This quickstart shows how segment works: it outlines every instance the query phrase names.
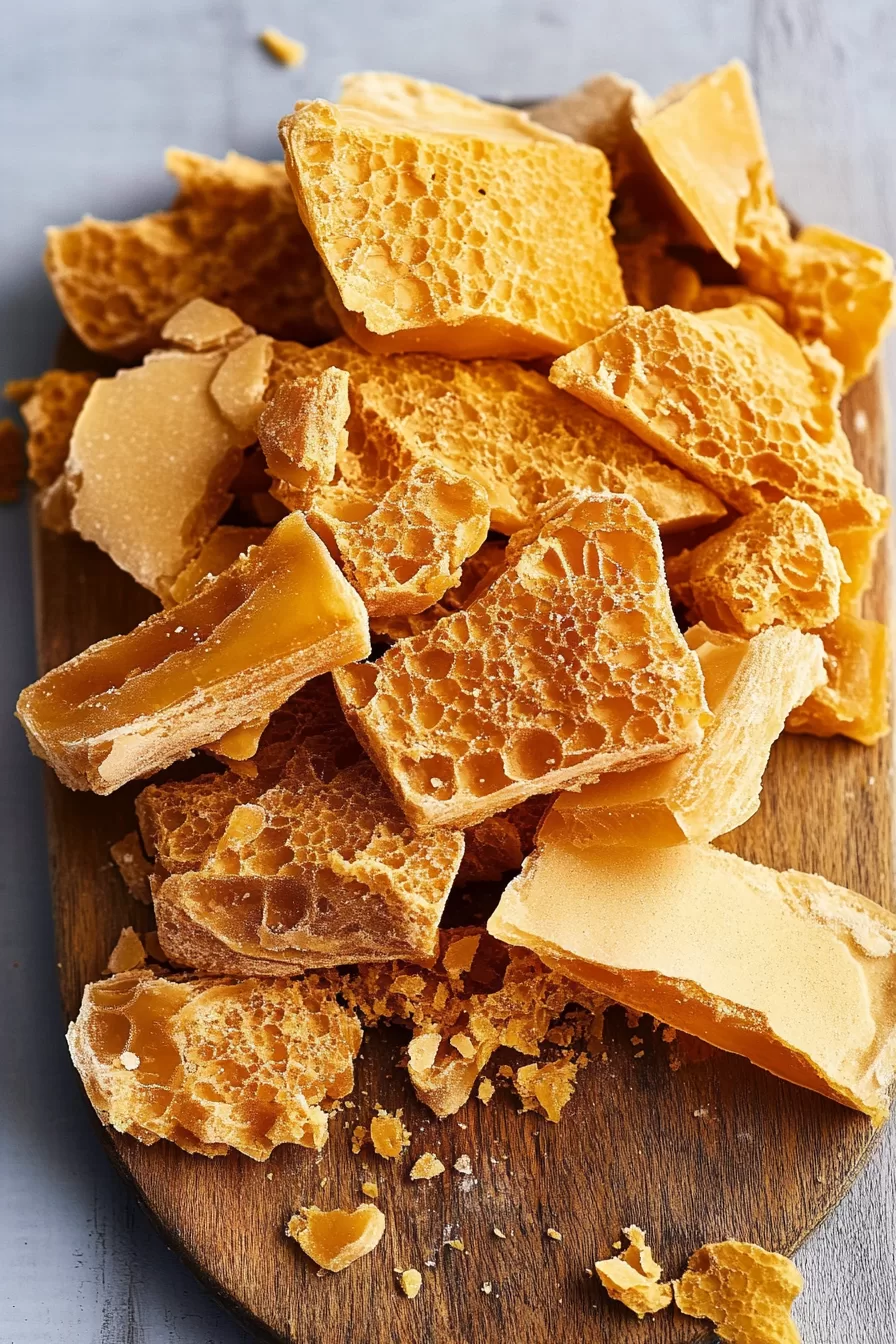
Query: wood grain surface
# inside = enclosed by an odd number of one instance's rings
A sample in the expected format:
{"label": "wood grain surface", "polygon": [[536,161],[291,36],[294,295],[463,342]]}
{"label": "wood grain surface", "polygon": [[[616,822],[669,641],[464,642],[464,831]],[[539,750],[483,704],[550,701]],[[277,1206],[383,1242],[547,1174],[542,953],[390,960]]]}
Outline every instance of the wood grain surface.
{"label": "wood grain surface", "polygon": [[[237,1155],[215,1161],[187,1156],[165,1142],[149,1149],[126,1137],[104,1132],[105,1141],[170,1242],[246,1323],[279,1340],[356,1344],[492,1344],[511,1331],[533,1344],[562,1344],[590,1331],[607,1344],[634,1344],[646,1335],[634,1316],[610,1300],[583,1271],[632,1221],[644,1227],[662,1265],[675,1275],[702,1241],[736,1237],[791,1252],[837,1202],[863,1165],[875,1140],[866,1118],[714,1050],[672,1071],[668,1046],[645,1020],[643,1057],[638,1058],[624,1014],[617,1008],[607,1016],[606,1059],[590,1065],[559,1125],[520,1112],[501,1089],[489,1108],[473,1100],[454,1118],[439,1122],[416,1099],[396,1062],[404,1035],[398,1031],[367,1033],[358,1067],[353,1109],[333,1118],[330,1142],[319,1156],[299,1148],[280,1148],[266,1166]],[[724,843],[747,859],[815,871],[887,903],[892,889],[888,740],[869,750],[846,742],[784,736],[774,748],[759,814]],[[75,1015],[84,983],[99,976],[122,925],[150,926],[152,913],[129,898],[107,856],[109,844],[133,827],[133,787],[106,799],[67,791],[48,773],[46,788],[59,972],[66,1013]],[[34,528],[39,663],[46,670],[104,636],[131,628],[154,602],[93,546]],[[378,1181],[388,1229],[380,1249],[342,1276],[321,1276],[282,1231],[290,1214],[303,1204],[354,1207],[366,1176]],[[884,488],[885,398],[877,372],[851,392],[843,411],[858,463],[876,488]],[[351,1155],[349,1132],[369,1118],[375,1104],[402,1109],[413,1138],[406,1158],[396,1163]],[[672,1310],[654,1318],[649,1327],[653,1344],[679,1344],[707,1337],[704,1327]],[[410,1183],[409,1165],[424,1150],[439,1153],[448,1171],[432,1182]],[[413,1303],[402,1298],[392,1270],[414,1266],[424,1272],[424,1289]],[[866,614],[884,615],[887,585],[882,564]],[[473,1180],[452,1170],[462,1153],[472,1159]],[[562,1242],[546,1237],[548,1226],[561,1232]],[[459,1236],[463,1252],[444,1245]]]}

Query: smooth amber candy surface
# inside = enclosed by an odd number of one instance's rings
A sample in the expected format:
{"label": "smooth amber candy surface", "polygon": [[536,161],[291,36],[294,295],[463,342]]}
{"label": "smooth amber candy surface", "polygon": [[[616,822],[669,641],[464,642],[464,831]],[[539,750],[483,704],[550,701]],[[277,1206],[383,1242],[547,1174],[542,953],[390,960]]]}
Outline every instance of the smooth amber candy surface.
{"label": "smooth amber candy surface", "polygon": [[185,603],[152,617],[130,633],[104,641],[51,672],[23,692],[17,708],[34,751],[49,762],[68,786],[107,794],[127,781],[155,771],[190,754],[193,749],[274,710],[311,677],[370,652],[364,608],[300,513],[283,520],[263,546],[254,548]]}

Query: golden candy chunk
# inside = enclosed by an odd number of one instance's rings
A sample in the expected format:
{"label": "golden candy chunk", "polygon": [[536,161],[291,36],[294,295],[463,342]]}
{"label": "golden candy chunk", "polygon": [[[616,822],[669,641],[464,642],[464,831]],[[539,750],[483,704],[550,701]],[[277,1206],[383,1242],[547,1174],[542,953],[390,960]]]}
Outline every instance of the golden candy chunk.
{"label": "golden candy chunk", "polygon": [[248,551],[250,547],[262,545],[270,535],[270,529],[225,525],[216,527],[203,545],[197,556],[189,562],[169,587],[164,605],[173,605],[188,600],[208,580],[220,574]]}
{"label": "golden candy chunk", "polygon": [[626,426],[668,459],[715,490],[733,509],[746,513],[789,496],[810,505],[828,527],[881,526],[890,513],[887,501],[867,487],[852,462],[848,441],[840,423],[836,367],[821,346],[804,350],[761,309],[754,305],[741,304],[697,315],[664,308],[648,312],[632,307],[597,339],[553,363],[551,381]]}
{"label": "golden candy chunk", "polygon": [[370,1121],[370,1136],[373,1147],[378,1156],[389,1159],[397,1159],[409,1144],[411,1136],[401,1120],[401,1109],[394,1114],[381,1110]]}
{"label": "golden candy chunk", "polygon": [[827,737],[840,734],[870,746],[889,732],[888,694],[889,672],[889,641],[887,627],[879,622],[845,614],[840,616],[830,625],[817,632],[823,644],[827,681],[787,716],[787,731]]}
{"label": "golden candy chunk", "polygon": [[875,561],[880,541],[886,530],[886,524],[879,526],[840,528],[829,529],[828,534],[830,542],[838,551],[844,569],[850,582],[842,587],[840,599],[840,612],[855,615],[861,615],[864,596],[871,586]]}
{"label": "golden candy chunk", "polygon": [[673,1284],[660,1282],[663,1271],[654,1258],[643,1231],[635,1225],[622,1230],[630,1245],[617,1256],[597,1262],[594,1267],[600,1281],[610,1297],[619,1301],[640,1318],[671,1306],[673,1295]]}
{"label": "golden candy chunk", "polygon": [[300,514],[283,519],[264,545],[253,549],[184,604],[153,616],[130,633],[105,640],[52,671],[22,693],[17,710],[35,753],[48,761],[68,787],[108,794],[129,780],[147,775],[191,754],[196,747],[274,710],[311,677],[370,652],[364,606]]}
{"label": "golden candy chunk", "polygon": [[690,230],[695,243],[717,251],[735,268],[739,262],[737,246],[741,216],[757,169],[767,163],[767,153],[748,73],[742,62],[736,59],[711,74],[670,90],[665,96],[635,115],[634,127],[641,142]]}
{"label": "golden candy chunk", "polygon": [[713,629],[748,638],[771,625],[782,624],[801,630],[814,630],[833,621],[840,611],[841,583],[847,588],[847,573],[817,514],[808,505],[788,498],[746,515],[688,552],[684,551],[666,562],[666,575],[673,601],[682,605],[689,623],[703,621]]}
{"label": "golden candy chunk", "polygon": [[327,981],[315,977],[274,981],[168,980],[138,970],[87,986],[78,1017],[68,1030],[69,1050],[89,1097],[103,1123],[148,1145],[166,1138],[188,1152],[220,1157],[233,1149],[262,1162],[282,1142],[320,1148],[326,1142],[328,1117],[321,1103],[347,1095],[353,1085],[353,1061],[362,1040],[356,1014],[341,1006]]}
{"label": "golden candy chunk", "polygon": [[131,926],[122,929],[118,939],[110,955],[105,969],[108,974],[117,974],[133,970],[143,966],[146,959],[146,951],[140,937]]}
{"label": "golden candy chunk", "polygon": [[259,37],[260,42],[274,59],[287,66],[303,65],[306,55],[306,49],[303,43],[287,36],[275,28],[269,27],[262,31]]}
{"label": "golden candy chunk", "polygon": [[581,1063],[575,1059],[558,1058],[541,1064],[535,1063],[523,1066],[517,1070],[514,1080],[514,1087],[521,1100],[523,1111],[535,1111],[554,1123],[559,1122],[562,1111],[574,1094],[576,1079]]}
{"label": "golden candy chunk", "polygon": [[584,850],[562,841],[548,841],[527,860],[521,874],[507,887],[487,928],[496,938],[529,948],[556,970],[640,1013],[649,1013],[670,1026],[746,1058],[778,1076],[862,1111],[880,1125],[888,1113],[888,1087],[895,1069],[892,1044],[896,1020],[896,917],[872,902],[818,876],[792,871],[779,873],[702,844],[649,849],[616,846]]}
{"label": "golden candy chunk", "polygon": [[96,375],[89,372],[71,372],[53,368],[37,378],[8,384],[4,390],[7,396],[20,404],[22,417],[28,430],[26,445],[29,478],[41,489],[51,485],[63,470],[68,453],[71,434]]}
{"label": "golden candy chunk", "polygon": [[790,1259],[752,1244],[730,1240],[725,1242],[705,1244],[689,1258],[687,1271],[674,1285],[676,1307],[685,1315],[711,1320],[720,1339],[735,1344],[799,1344],[800,1336],[790,1314],[792,1304],[803,1288],[803,1277]]}
{"label": "golden candy chunk", "polygon": [[150,905],[152,900],[149,880],[153,873],[154,866],[147,858],[137,831],[132,831],[109,847],[110,856],[117,867],[129,895],[143,904]]}
{"label": "golden candy chunk", "polygon": [[345,426],[350,414],[349,391],[349,375],[342,369],[328,366],[315,376],[302,377],[279,384],[258,421],[258,437],[273,484],[270,492],[289,509],[306,508],[320,487],[329,483],[335,475],[338,455],[348,442]]}
{"label": "golden candy chunk", "polygon": [[372,356],[345,339],[311,350],[280,344],[271,373],[272,392],[290,377],[313,375],[332,365],[350,373],[354,411],[348,423],[349,439],[338,455],[340,492],[323,492],[319,503],[333,511],[342,502],[353,503],[356,495],[380,498],[404,469],[428,457],[479,482],[489,494],[492,527],[510,533],[525,525],[537,508],[571,486],[633,495],[665,533],[701,525],[724,517],[725,507],[713,493],[662,460],[632,433],[554,387],[542,374],[507,360],[460,361],[432,355]]}
{"label": "golden candy chunk", "polygon": [[297,1241],[306,1255],[324,1270],[339,1272],[358,1259],[372,1251],[379,1243],[385,1230],[385,1218],[381,1210],[371,1204],[361,1204],[353,1211],[337,1210],[325,1211],[311,1205],[289,1219],[287,1235]]}
{"label": "golden candy chunk", "polygon": [[281,122],[280,133],[298,209],[331,278],[330,300],[349,335],[366,348],[386,352],[425,350],[460,357],[534,357],[570,349],[598,331],[625,302],[608,219],[611,191],[609,167],[601,151],[568,141],[530,123],[520,132],[520,116],[447,91],[452,111],[444,115],[445,96],[424,85],[417,102],[434,99],[439,110],[411,121],[362,107],[318,101],[298,104],[296,112]]}
{"label": "golden candy chunk", "polygon": [[539,844],[556,839],[584,848],[614,845],[645,847],[711,840],[744,823],[759,808],[762,779],[773,743],[784,728],[786,716],[825,681],[821,639],[777,626],[749,640],[716,637],[704,627],[695,627],[685,636],[699,657],[704,676],[706,698],[714,717],[699,745],[671,761],[608,775],[574,793],[560,793],[539,830]]}
{"label": "golden candy chunk", "polygon": [[319,321],[323,290],[319,261],[298,216],[282,163],[263,163],[231,152],[222,161],[178,149],[168,149],[164,164],[178,182],[179,196],[170,210],[121,223],[87,217],[69,228],[49,228],[44,263],[58,302],[70,326],[89,348],[126,358],[144,354],[156,345],[165,322],[191,299],[204,297],[233,309],[243,321],[273,336],[320,340],[327,330]]}
{"label": "golden candy chunk", "polygon": [[161,341],[198,353],[232,347],[245,340],[252,334],[251,328],[247,327],[236,313],[199,296],[187,303],[169,318],[161,330]]}
{"label": "golden candy chunk", "polygon": [[378,503],[371,503],[367,515],[344,521],[313,508],[309,518],[313,526],[320,515],[325,535],[333,543],[347,577],[360,594],[371,617],[414,615],[433,605],[461,581],[461,564],[478,551],[485,541],[489,528],[489,501],[484,488],[475,481],[431,460],[423,460],[408,468]]}
{"label": "golden candy chunk", "polygon": [[415,1162],[409,1173],[411,1181],[432,1179],[445,1171],[444,1163],[434,1154],[428,1152],[421,1155]]}
{"label": "golden candy chunk", "polygon": [[255,442],[257,422],[263,406],[273,348],[272,338],[262,335],[253,335],[230,351],[223,361],[210,386],[210,392],[220,411],[239,434],[242,446],[247,447]]}
{"label": "golden candy chunk", "polygon": [[674,624],[662,576],[658,532],[637,503],[622,496],[573,493],[556,504],[554,514],[520,546],[514,560],[467,610],[442,619],[429,631],[391,647],[379,660],[334,678],[345,713],[414,824],[469,826],[533,795],[588,781],[604,771],[671,757],[699,742],[707,715],[699,667]]}

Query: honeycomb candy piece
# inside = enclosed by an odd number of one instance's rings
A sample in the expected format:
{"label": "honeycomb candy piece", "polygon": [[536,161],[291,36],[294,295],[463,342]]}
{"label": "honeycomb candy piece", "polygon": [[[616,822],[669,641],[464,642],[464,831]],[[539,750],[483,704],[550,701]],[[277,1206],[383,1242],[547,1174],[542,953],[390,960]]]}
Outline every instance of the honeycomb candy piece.
{"label": "honeycomb candy piece", "polygon": [[403,616],[373,618],[370,623],[371,633],[392,642],[421,633],[429,629],[445,615],[464,609],[479,596],[503,568],[505,547],[503,542],[487,540],[475,553],[462,563],[459,581],[446,591],[441,600],[419,613]]}
{"label": "honeycomb candy piece", "polygon": [[822,346],[805,351],[759,307],[741,304],[697,315],[662,307],[649,313],[633,307],[603,335],[553,364],[550,380],[602,412],[616,418],[670,460],[705,483],[742,514],[789,496],[813,507],[827,527],[860,526],[881,527],[889,513],[886,501],[865,486],[853,463],[838,411],[839,391],[830,357],[821,357]]}
{"label": "honeycomb candy piece", "polygon": [[639,85],[612,72],[606,72],[588,80],[570,93],[536,105],[529,111],[532,120],[554,131],[601,149],[613,163],[618,152],[628,150],[633,134],[633,122],[639,110],[649,110],[651,99]]}
{"label": "honeycomb candy piece", "polygon": [[297,1241],[307,1256],[324,1270],[339,1272],[358,1259],[374,1250],[382,1238],[385,1228],[385,1218],[381,1210],[370,1204],[361,1204],[353,1211],[337,1210],[325,1211],[313,1205],[304,1209],[289,1220],[286,1234]]}
{"label": "honeycomb candy piece", "polygon": [[444,85],[387,72],[362,72],[345,75],[341,81],[340,105],[375,114],[406,129],[443,134],[481,134],[514,142],[540,141],[567,144],[567,137],[544,127],[526,113],[502,104],[489,103]]}
{"label": "honeycomb candy piece", "polygon": [[609,1297],[621,1302],[641,1319],[648,1314],[653,1314],[671,1305],[673,1297],[673,1286],[669,1283],[661,1283],[662,1270],[655,1260],[642,1230],[634,1225],[623,1230],[630,1245],[616,1257],[596,1262],[595,1270]]}
{"label": "honeycomb candy piece", "polygon": [[173,314],[163,326],[161,332],[161,341],[197,353],[232,347],[248,338],[253,332],[237,314],[228,308],[199,297],[191,300]]}
{"label": "honeycomb candy piece", "polygon": [[649,1013],[670,1027],[747,1058],[771,1073],[864,1112],[880,1125],[888,1111],[887,1089],[896,1068],[891,1044],[896,1020],[896,917],[874,903],[813,874],[772,871],[706,845],[692,844],[650,849],[615,846],[585,850],[556,839],[537,849],[507,888],[487,927],[494,937],[529,948],[549,966],[640,1014]]}
{"label": "honeycomb candy piece", "polygon": [[[514,1085],[521,1100],[523,1111],[535,1111],[554,1123],[559,1121],[563,1108],[568,1104],[574,1093],[577,1074],[582,1065],[576,1059],[560,1058],[542,1063],[534,1063],[520,1067],[515,1074]],[[586,1061],[587,1057],[582,1056],[582,1062]]]}
{"label": "honeycomb candy piece", "polygon": [[800,1336],[790,1314],[791,1305],[803,1288],[803,1277],[790,1259],[752,1244],[730,1240],[725,1242],[706,1244],[692,1255],[682,1278],[674,1283],[675,1303],[684,1315],[712,1320],[720,1339],[736,1344],[799,1344]]}
{"label": "honeycomb candy piece", "polygon": [[[232,811],[218,845],[200,870],[169,877],[153,894],[161,946],[171,958],[208,973],[286,973],[294,969],[403,957],[424,962],[432,959],[439,920],[463,853],[463,836],[445,829],[429,834],[413,832],[371,763],[364,758],[341,769],[332,759],[322,781],[302,762],[289,764],[280,784]],[[347,746],[358,754],[357,744],[346,726]]]}
{"label": "honeycomb candy piece", "polygon": [[827,681],[788,715],[787,731],[823,737],[843,735],[870,747],[889,732],[888,695],[889,640],[887,627],[879,622],[845,614],[818,632],[823,644]]}
{"label": "honeycomb candy piece", "polygon": [[231,308],[248,324],[277,337],[316,340],[327,334],[319,319],[323,288],[317,255],[297,216],[291,190],[281,163],[263,163],[231,152],[222,161],[178,149],[168,149],[164,162],[180,186],[179,196],[170,210],[119,223],[87,217],[71,227],[48,229],[44,263],[58,302],[70,326],[89,348],[124,358],[140,356],[157,345],[163,324],[188,301],[201,296]]}
{"label": "honeycomb candy piece", "polygon": [[508,127],[507,110],[453,111],[476,102],[451,93],[451,111],[443,117],[444,96],[422,86],[418,102],[432,99],[440,106],[431,125],[425,116],[406,122],[366,108],[320,101],[297,104],[296,112],[281,122],[280,135],[299,212],[332,280],[327,294],[347,332],[364,347],[390,353],[417,349],[462,357],[534,357],[570,349],[598,331],[625,302],[608,217],[611,194],[609,166],[600,151],[559,138],[529,122],[525,133]]}
{"label": "honeycomb candy piece", "polygon": [[23,452],[23,436],[17,425],[11,419],[0,419],[0,501],[11,502],[18,498],[20,487],[25,475]]}
{"label": "honeycomb candy piece", "polygon": [[210,386],[210,392],[220,411],[240,436],[241,446],[248,447],[257,440],[257,422],[263,406],[273,349],[273,339],[264,335],[252,335],[227,354]]}
{"label": "honeycomb candy piece", "polygon": [[150,878],[154,871],[154,864],[147,859],[139,835],[136,831],[132,831],[110,846],[110,855],[117,868],[130,895],[143,904],[151,904]]}
{"label": "honeycomb candy piece", "polygon": [[339,461],[340,484],[355,496],[380,498],[406,468],[428,457],[481,483],[489,495],[492,527],[510,533],[525,525],[539,506],[571,486],[632,494],[665,532],[694,527],[724,517],[724,507],[713,493],[661,460],[632,433],[555,388],[543,375],[507,360],[477,360],[468,363],[432,355],[396,355],[387,359],[370,355],[344,339],[310,351],[281,343],[275,350],[270,396],[285,378],[314,374],[332,365],[349,371],[354,409],[348,425],[349,441]]}
{"label": "honeycomb candy piece", "polygon": [[416,1298],[420,1291],[422,1286],[422,1277],[419,1271],[414,1268],[410,1268],[399,1272],[395,1271],[399,1274],[399,1283],[402,1291],[407,1298],[412,1299]]}
{"label": "honeycomb candy piece", "polygon": [[71,524],[86,540],[92,540],[140,583],[161,596],[198,550],[232,500],[227,490],[238,469],[245,440],[219,410],[209,390],[227,356],[222,352],[159,351],[148,357],[141,367],[121,370],[113,378],[97,380],[92,386],[74,428],[65,472],[73,498]]}
{"label": "honeycomb candy piece", "polygon": [[689,624],[703,621],[713,629],[749,637],[770,626],[782,624],[801,630],[813,630],[833,622],[840,610],[841,582],[848,583],[845,569],[817,514],[806,504],[787,498],[749,513],[694,548],[667,561],[666,574],[673,601],[683,604]]}
{"label": "honeycomb candy piece", "polygon": [[118,939],[109,957],[106,967],[106,972],[113,975],[140,968],[144,965],[146,958],[146,952],[143,944],[139,936],[131,926],[122,929]]}
{"label": "honeycomb candy piece", "polygon": [[689,629],[686,638],[701,660],[707,701],[714,716],[700,745],[674,760],[606,776],[576,793],[561,793],[539,829],[539,844],[556,839],[584,848],[617,845],[641,847],[709,841],[742,825],[759,807],[763,775],[773,743],[784,728],[786,715],[826,681],[821,639],[778,625],[748,640],[716,636],[704,626]]}
{"label": "honeycomb candy piece", "polygon": [[[369,614],[375,617],[417,614],[440,600],[448,589],[460,584],[462,563],[482,547],[489,529],[489,501],[485,489],[475,481],[433,460],[423,460],[409,467],[365,517],[346,522],[325,515],[326,530],[338,552],[345,574],[360,594]],[[314,525],[318,512],[312,509],[311,520]]]}
{"label": "honeycomb candy piece", "polygon": [[397,1159],[409,1144],[411,1136],[401,1120],[401,1109],[394,1114],[381,1110],[370,1121],[370,1136],[373,1147],[378,1156],[389,1159]]}
{"label": "honeycomb candy piece", "polygon": [[635,500],[581,492],[562,500],[539,534],[467,610],[443,619],[430,631],[393,646],[379,660],[333,676],[345,714],[415,825],[472,825],[531,796],[589,780],[605,771],[668,758],[699,742],[707,715],[699,666],[675,626],[662,576],[658,531]]}
{"label": "honeycomb candy piece", "polygon": [[351,740],[329,676],[312,679],[272,715],[253,762],[255,769],[251,778],[230,772],[202,775],[186,781],[175,780],[147,786],[136,798],[136,812],[146,850],[166,873],[182,873],[201,867],[213,853],[237,804],[252,801],[279,782],[288,764],[295,776],[301,769],[323,779],[333,768],[334,759],[346,765],[361,755],[359,746],[351,755]]}
{"label": "honeycomb candy piece", "polygon": [[310,678],[370,651],[366,614],[360,602],[300,513],[281,522],[264,545],[253,549],[184,604],[151,617],[130,633],[102,641],[46,675],[23,692],[16,708],[35,753],[48,761],[68,787],[108,794],[129,780],[149,774],[191,754],[196,747],[276,709]]}
{"label": "honeycomb candy piece", "polygon": [[435,1154],[427,1152],[421,1155],[415,1162],[410,1171],[410,1179],[414,1181],[431,1179],[445,1172],[445,1165]]}
{"label": "honeycomb candy piece", "polygon": [[734,60],[708,75],[672,89],[655,103],[639,109],[634,121],[635,131],[698,245],[717,251],[733,267],[739,266],[738,240],[742,213],[751,195],[755,172],[769,161],[747,69],[740,60]]}
{"label": "honeycomb candy piece", "polygon": [[267,27],[260,33],[259,40],[272,57],[281,64],[288,66],[294,66],[303,64],[306,56],[306,49],[303,43],[287,36],[273,27]]}
{"label": "honeycomb candy piece", "polygon": [[362,1040],[356,1014],[340,1005],[329,982],[317,977],[274,981],[159,978],[139,970],[86,986],[79,1015],[68,1031],[69,1050],[88,1095],[102,1122],[149,1145],[166,1138],[189,1152],[218,1157],[233,1149],[257,1160],[266,1160],[277,1145],[290,1142],[320,1149],[327,1140],[326,1102],[347,1095],[353,1084],[353,1061]]}
{"label": "honeycomb candy piece", "polygon": [[350,415],[349,376],[343,369],[328,366],[315,376],[304,377],[278,386],[272,399],[267,403],[258,425],[259,440],[273,483],[271,493],[289,509],[306,508],[320,487],[329,484],[335,475],[339,451],[348,443],[345,425]]}
{"label": "honeycomb candy piece", "polygon": [[36,379],[6,385],[5,394],[20,404],[22,417],[28,430],[26,445],[29,477],[41,490],[53,483],[63,470],[73,428],[96,375],[91,372],[72,372],[53,368]]}
{"label": "honeycomb candy piece", "polygon": [[270,536],[270,529],[224,525],[220,525],[211,533],[194,559],[189,562],[169,586],[165,598],[165,606],[175,605],[192,597],[205,581],[219,575],[238,559],[246,554],[250,547],[262,545]]}
{"label": "honeycomb candy piece", "polygon": [[[502,1045],[536,1057],[553,1021],[572,1003],[580,1004],[591,1016],[601,1013],[607,1001],[548,969],[532,954],[503,947],[479,928],[460,928],[440,931],[440,958],[430,970],[406,963],[360,965],[344,982],[343,992],[347,1002],[359,1010],[366,1025],[389,1021],[411,1025],[413,1033],[408,1049],[408,1075],[419,1099],[441,1118],[455,1113],[469,1098],[477,1078],[495,1051]],[[456,962],[451,962],[452,949],[462,946],[465,954]]]}
{"label": "honeycomb candy piece", "polygon": [[535,795],[502,814],[489,818],[466,830],[464,856],[457,874],[457,885],[462,886],[468,883],[498,881],[510,871],[518,870],[534,844],[536,830],[550,804],[550,799]]}
{"label": "honeycomb candy piece", "polygon": [[828,531],[829,542],[837,549],[844,569],[850,582],[841,589],[840,612],[844,614],[861,615],[864,596],[871,586],[878,545],[887,528],[871,527],[833,528]]}

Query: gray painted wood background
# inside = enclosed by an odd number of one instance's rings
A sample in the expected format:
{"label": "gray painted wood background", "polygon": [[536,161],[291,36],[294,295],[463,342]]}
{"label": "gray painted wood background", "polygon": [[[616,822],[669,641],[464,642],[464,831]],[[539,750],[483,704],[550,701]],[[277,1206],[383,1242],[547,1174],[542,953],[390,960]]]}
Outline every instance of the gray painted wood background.
{"label": "gray painted wood background", "polygon": [[[170,143],[218,154],[232,148],[264,157],[276,155],[275,123],[296,98],[333,93],[340,72],[366,68],[397,69],[497,98],[538,98],[563,90],[602,68],[618,69],[655,92],[740,54],[752,68],[782,196],[803,219],[831,224],[896,251],[896,6],[889,0],[340,0],[317,4],[259,0],[5,0],[0,50],[0,379],[37,373],[51,363],[59,320],[40,266],[43,226],[71,222],[85,212],[119,218],[164,205],[172,193],[160,162]],[[107,1163],[95,1140],[77,1081],[65,1055],[53,962],[39,771],[10,715],[18,689],[34,675],[25,508],[19,505],[0,512],[0,1123],[0,1344],[236,1344],[249,1338],[199,1287],[157,1236]],[[806,1344],[890,1344],[896,1337],[896,1129],[892,1128],[850,1196],[798,1255],[808,1286],[795,1311]],[[307,43],[308,63],[298,72],[277,67],[256,47],[255,34],[270,23]]]}

